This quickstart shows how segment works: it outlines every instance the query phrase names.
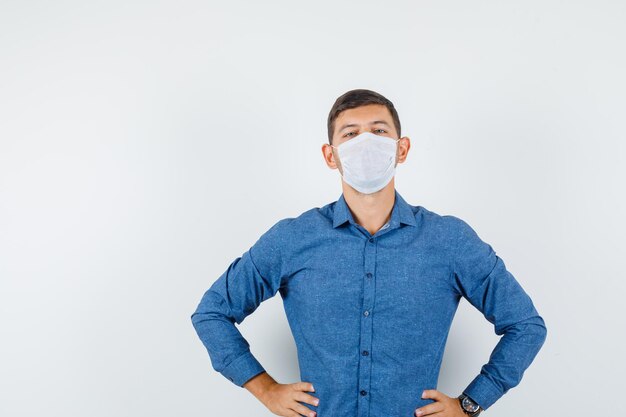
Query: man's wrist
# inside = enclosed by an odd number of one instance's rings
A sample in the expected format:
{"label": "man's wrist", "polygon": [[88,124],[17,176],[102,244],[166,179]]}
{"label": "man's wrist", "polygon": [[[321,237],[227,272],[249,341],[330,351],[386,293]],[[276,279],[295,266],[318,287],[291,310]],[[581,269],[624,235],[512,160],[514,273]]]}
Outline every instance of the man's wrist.
{"label": "man's wrist", "polygon": [[470,397],[466,394],[462,392],[457,398],[459,402],[459,406],[464,413],[472,417],[477,417],[484,409]]}
{"label": "man's wrist", "polygon": [[242,386],[250,392],[258,399],[262,402],[264,402],[264,398],[268,388],[277,383],[267,372],[262,372],[249,380]]}

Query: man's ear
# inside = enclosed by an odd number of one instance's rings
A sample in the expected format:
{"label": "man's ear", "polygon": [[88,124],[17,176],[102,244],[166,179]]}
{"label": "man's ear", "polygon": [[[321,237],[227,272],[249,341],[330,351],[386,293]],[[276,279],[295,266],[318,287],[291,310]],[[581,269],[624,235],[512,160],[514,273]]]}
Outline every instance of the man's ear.
{"label": "man's ear", "polygon": [[330,145],[326,143],[322,145],[322,153],[325,161],[327,165],[330,169],[339,169],[339,163],[336,157],[336,153],[334,148]]}
{"label": "man's ear", "polygon": [[410,138],[407,136],[402,136],[398,142],[398,157],[397,155],[398,160],[397,163],[403,163],[406,159],[408,155],[408,152],[410,148]]}
{"label": "man's ear", "polygon": [[322,145],[322,154],[324,158],[324,161],[328,167],[328,168],[333,169],[338,169],[341,173],[341,163],[337,155],[337,150],[331,146],[327,143]]}

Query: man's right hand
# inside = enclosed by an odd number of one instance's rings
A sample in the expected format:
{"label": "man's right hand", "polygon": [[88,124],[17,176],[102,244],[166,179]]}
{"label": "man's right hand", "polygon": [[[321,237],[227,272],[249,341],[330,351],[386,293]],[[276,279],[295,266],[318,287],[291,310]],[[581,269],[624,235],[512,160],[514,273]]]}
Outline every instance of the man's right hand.
{"label": "man's right hand", "polygon": [[299,403],[301,402],[317,406],[319,403],[319,399],[305,392],[314,392],[314,388],[312,384],[308,382],[299,382],[287,384],[282,384],[278,383],[270,376],[265,372],[254,377],[243,386],[255,395],[274,415],[286,417],[316,417],[316,412]]}

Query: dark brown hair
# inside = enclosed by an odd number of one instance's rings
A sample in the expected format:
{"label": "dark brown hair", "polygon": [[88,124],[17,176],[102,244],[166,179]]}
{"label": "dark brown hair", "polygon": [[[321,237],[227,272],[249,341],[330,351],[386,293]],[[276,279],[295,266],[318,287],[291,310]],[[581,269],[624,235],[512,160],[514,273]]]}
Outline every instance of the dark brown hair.
{"label": "dark brown hair", "polygon": [[327,123],[329,144],[331,144],[335,126],[335,121],[339,114],[347,109],[351,109],[370,104],[378,104],[386,106],[391,115],[399,137],[401,136],[401,126],[398,114],[392,102],[380,94],[371,90],[365,89],[353,89],[343,94],[337,98],[329,113]]}

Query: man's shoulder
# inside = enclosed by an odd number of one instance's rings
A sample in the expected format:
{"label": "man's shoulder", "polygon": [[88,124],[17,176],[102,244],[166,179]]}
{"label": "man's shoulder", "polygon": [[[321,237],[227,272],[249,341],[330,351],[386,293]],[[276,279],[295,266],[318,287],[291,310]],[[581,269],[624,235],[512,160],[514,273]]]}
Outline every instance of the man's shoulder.
{"label": "man's shoulder", "polygon": [[418,210],[414,210],[422,225],[433,227],[442,233],[451,233],[455,234],[462,233],[466,233],[472,227],[463,219],[456,215],[433,210],[422,206],[414,206]]}
{"label": "man's shoulder", "polygon": [[274,223],[266,233],[278,234],[283,233],[288,233],[292,234],[297,232],[300,230],[311,230],[315,227],[320,225],[332,223],[332,214],[328,214],[333,203],[329,203],[321,207],[314,207],[306,210],[297,215],[281,218]]}
{"label": "man's shoulder", "polygon": [[284,222],[289,224],[292,231],[303,230],[310,230],[326,226],[332,226],[332,206],[335,202],[331,202],[320,207],[313,207],[308,209],[296,216],[283,219]]}
{"label": "man's shoulder", "polygon": [[286,223],[290,223],[292,228],[297,228],[301,227],[308,228],[325,225],[332,225],[332,221],[337,201],[332,201],[320,206],[311,207],[298,215],[294,217],[290,217],[283,219]]}

